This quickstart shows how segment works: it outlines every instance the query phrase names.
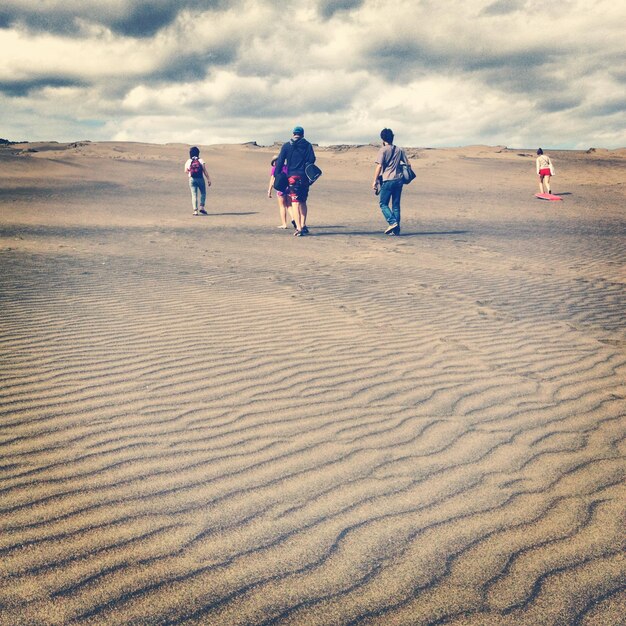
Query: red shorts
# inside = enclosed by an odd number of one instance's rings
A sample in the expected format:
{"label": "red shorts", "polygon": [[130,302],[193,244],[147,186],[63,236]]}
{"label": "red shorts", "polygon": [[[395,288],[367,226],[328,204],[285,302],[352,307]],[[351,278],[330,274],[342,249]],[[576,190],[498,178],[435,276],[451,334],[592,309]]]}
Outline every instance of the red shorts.
{"label": "red shorts", "polygon": [[548,168],[543,168],[539,170],[539,176],[551,176],[551,170]]}
{"label": "red shorts", "polygon": [[305,178],[299,175],[293,175],[289,177],[289,195],[293,203],[306,202],[308,197],[309,187],[308,179]]}

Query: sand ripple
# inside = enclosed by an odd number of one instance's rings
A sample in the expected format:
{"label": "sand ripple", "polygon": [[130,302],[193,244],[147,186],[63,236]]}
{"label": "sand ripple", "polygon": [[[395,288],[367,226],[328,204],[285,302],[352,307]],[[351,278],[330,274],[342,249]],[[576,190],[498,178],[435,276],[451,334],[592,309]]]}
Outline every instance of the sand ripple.
{"label": "sand ripple", "polygon": [[[232,233],[219,223],[210,230],[130,228],[109,233],[86,228],[72,239],[74,249],[2,250],[1,303],[0,624],[25,624],[619,624],[626,605],[626,561],[624,555],[626,344],[623,328],[626,287],[615,263],[626,254],[624,239],[596,231],[594,243],[575,229],[524,232],[505,225],[485,227],[481,235],[424,236],[404,239],[312,237],[293,255],[288,238],[242,230]],[[22,227],[22,237],[55,241],[56,233]]]}

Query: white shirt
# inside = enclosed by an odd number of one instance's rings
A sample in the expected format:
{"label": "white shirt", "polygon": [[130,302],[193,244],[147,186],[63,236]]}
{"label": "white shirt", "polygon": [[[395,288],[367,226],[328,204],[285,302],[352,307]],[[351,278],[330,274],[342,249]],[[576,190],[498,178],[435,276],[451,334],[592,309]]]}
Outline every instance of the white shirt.
{"label": "white shirt", "polygon": [[[186,162],[185,164],[184,171],[189,174],[189,177],[191,177],[189,170],[192,159],[190,157]],[[203,171],[205,167],[205,163],[202,158],[198,158],[198,161],[203,165]]]}
{"label": "white shirt", "polygon": [[552,175],[554,175],[554,168],[548,155],[542,154],[536,160],[536,170],[538,175],[541,168],[542,169],[550,169]]}

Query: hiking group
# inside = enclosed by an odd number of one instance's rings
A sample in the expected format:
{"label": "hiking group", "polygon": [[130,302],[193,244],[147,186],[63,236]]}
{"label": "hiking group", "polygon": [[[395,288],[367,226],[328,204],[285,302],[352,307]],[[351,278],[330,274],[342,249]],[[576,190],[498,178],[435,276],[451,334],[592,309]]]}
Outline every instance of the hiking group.
{"label": "hiking group", "polygon": [[[272,189],[276,190],[281,223],[277,228],[286,229],[288,215],[294,230],[294,236],[306,236],[309,232],[307,224],[309,186],[322,174],[315,164],[316,158],[312,144],[304,138],[303,126],[294,126],[291,140],[283,144],[278,155],[272,158],[267,195],[272,198]],[[383,233],[390,236],[399,236],[401,231],[401,199],[403,187],[415,177],[409,160],[404,150],[394,145],[394,134],[391,129],[385,128],[379,133],[383,144],[377,154],[372,187],[379,200],[379,205],[387,226]],[[205,179],[209,187],[211,182],[205,163],[200,157],[198,147],[192,147],[189,152],[190,158],[186,161],[184,170],[188,174],[194,215],[207,214],[205,209],[206,193]],[[541,193],[546,186],[547,193],[551,193],[549,180],[554,173],[554,168],[549,157],[539,147],[537,154],[536,166]]]}

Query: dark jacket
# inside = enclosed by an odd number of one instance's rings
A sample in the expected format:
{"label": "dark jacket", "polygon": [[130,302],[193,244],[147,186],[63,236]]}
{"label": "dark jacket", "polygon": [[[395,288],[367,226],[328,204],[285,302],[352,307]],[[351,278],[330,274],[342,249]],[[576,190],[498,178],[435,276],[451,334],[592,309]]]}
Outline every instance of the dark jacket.
{"label": "dark jacket", "polygon": [[275,165],[275,172],[281,172],[286,161],[289,176],[297,174],[298,175],[304,176],[305,172],[305,166],[310,163],[314,163],[316,159],[312,145],[307,140],[302,137],[297,140],[292,140],[284,144],[281,149]]}

